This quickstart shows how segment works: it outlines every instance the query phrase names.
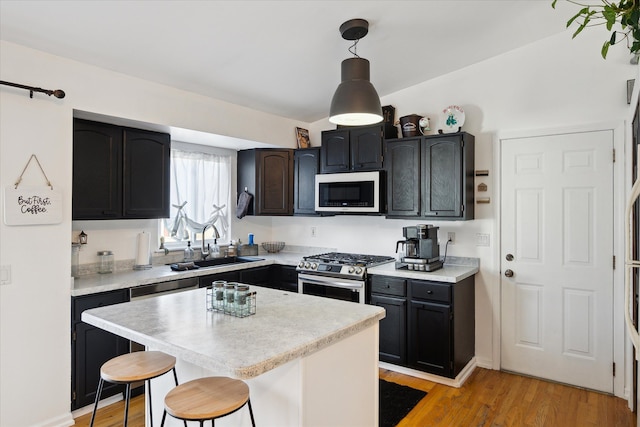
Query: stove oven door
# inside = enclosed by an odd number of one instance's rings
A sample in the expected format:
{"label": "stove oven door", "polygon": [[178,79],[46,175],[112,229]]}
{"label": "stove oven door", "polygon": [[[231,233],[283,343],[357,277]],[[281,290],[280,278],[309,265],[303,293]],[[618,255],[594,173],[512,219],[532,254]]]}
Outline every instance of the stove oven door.
{"label": "stove oven door", "polygon": [[364,281],[323,276],[303,273],[298,273],[298,283],[299,293],[307,294],[360,303],[365,304],[365,288]]}

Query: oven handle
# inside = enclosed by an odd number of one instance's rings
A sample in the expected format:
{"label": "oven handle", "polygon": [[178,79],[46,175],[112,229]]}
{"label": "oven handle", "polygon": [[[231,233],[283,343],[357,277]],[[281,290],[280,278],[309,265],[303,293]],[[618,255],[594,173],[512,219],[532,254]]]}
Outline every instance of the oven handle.
{"label": "oven handle", "polygon": [[363,289],[363,282],[355,281],[340,281],[334,278],[325,278],[321,276],[313,276],[300,273],[299,272],[298,277],[299,281],[303,281],[308,283],[342,288],[354,290],[359,290]]}

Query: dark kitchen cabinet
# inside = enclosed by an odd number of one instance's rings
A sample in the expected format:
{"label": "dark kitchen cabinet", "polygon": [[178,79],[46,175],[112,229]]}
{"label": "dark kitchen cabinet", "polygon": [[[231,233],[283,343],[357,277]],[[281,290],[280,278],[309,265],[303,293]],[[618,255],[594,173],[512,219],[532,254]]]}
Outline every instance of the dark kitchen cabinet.
{"label": "dark kitchen cabinet", "polygon": [[239,193],[246,189],[253,197],[247,213],[249,215],[293,215],[293,149],[252,149],[239,151],[237,161],[237,185]]}
{"label": "dark kitchen cabinet", "polygon": [[385,165],[387,180],[387,216],[392,217],[402,216],[417,217],[421,215],[421,152],[422,138],[407,138],[385,143]]}
{"label": "dark kitchen cabinet", "polygon": [[423,174],[422,181],[425,185],[423,196],[423,216],[434,219],[439,218],[468,220],[474,218],[474,136],[462,131],[461,133],[425,137],[422,154]]}
{"label": "dark kitchen cabinet", "polygon": [[473,276],[454,284],[419,280],[409,280],[408,346],[408,367],[446,377],[455,378],[473,357],[475,352],[475,311],[474,278]]}
{"label": "dark kitchen cabinet", "polygon": [[371,298],[371,304],[382,307],[386,310],[386,317],[380,321],[379,328],[379,360],[391,363],[398,365],[406,365],[407,361],[407,343],[406,339],[407,327],[407,298],[406,293],[407,285],[405,279],[395,278],[384,276],[370,276]]}
{"label": "dark kitchen cabinet", "polygon": [[474,218],[474,156],[475,144],[473,135],[461,131],[461,133],[391,140],[385,141],[385,166],[387,173],[387,200],[388,206],[387,217],[395,218],[406,217],[445,220],[469,220]]}
{"label": "dark kitchen cabinet", "polygon": [[383,166],[383,125],[361,127],[343,128],[322,132],[321,158],[320,173],[334,173],[356,171],[381,170]]}
{"label": "dark kitchen cabinet", "polygon": [[294,215],[317,215],[315,211],[315,175],[319,173],[320,159],[320,147],[300,149],[294,151],[294,204],[293,211]]}
{"label": "dark kitchen cabinet", "polygon": [[[81,321],[81,313],[88,309],[120,303],[129,301],[128,289],[120,290],[72,298],[71,329],[72,336],[71,367],[71,411],[93,403],[100,375],[100,366],[111,358],[130,352],[129,340],[110,333]],[[105,383],[101,398],[105,398],[123,391],[125,387],[117,384]]]}
{"label": "dark kitchen cabinet", "polygon": [[240,282],[251,285],[261,286],[265,286],[269,287],[271,283],[271,265],[265,266],[251,268],[243,270],[240,270]]}
{"label": "dark kitchen cabinet", "polygon": [[298,293],[298,275],[295,267],[286,265],[272,265],[272,272],[270,288],[277,289],[294,293]]}
{"label": "dark kitchen cabinet", "polygon": [[110,219],[139,219],[169,217],[170,138],[168,134],[136,129],[79,119],[74,119],[73,148],[73,186],[72,219],[77,220]]}
{"label": "dark kitchen cabinet", "polygon": [[203,276],[198,276],[198,285],[200,288],[205,287],[210,287],[214,281],[223,280],[229,282],[238,282],[240,279],[240,273],[237,269],[236,271],[232,271],[224,272]]}

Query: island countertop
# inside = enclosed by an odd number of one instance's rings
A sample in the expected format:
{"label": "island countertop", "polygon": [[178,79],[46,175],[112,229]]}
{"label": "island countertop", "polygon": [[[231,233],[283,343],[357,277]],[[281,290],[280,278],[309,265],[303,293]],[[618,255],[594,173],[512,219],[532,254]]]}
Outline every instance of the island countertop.
{"label": "island countertop", "polygon": [[206,310],[206,292],[205,288],[87,310],[82,315],[83,321],[105,330],[210,370],[241,379],[253,378],[295,359],[309,355],[370,327],[385,317],[385,311],[380,307],[287,292],[255,286],[250,287],[257,292],[256,314],[243,318]]}

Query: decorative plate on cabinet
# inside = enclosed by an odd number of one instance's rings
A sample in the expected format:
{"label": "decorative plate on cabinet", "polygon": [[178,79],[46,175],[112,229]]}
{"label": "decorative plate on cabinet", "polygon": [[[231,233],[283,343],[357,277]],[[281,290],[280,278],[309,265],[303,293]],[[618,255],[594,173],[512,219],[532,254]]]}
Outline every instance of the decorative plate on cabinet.
{"label": "decorative plate on cabinet", "polygon": [[445,133],[452,133],[460,131],[465,121],[465,114],[462,108],[456,105],[450,105],[442,110],[441,118],[442,126],[442,131]]}

